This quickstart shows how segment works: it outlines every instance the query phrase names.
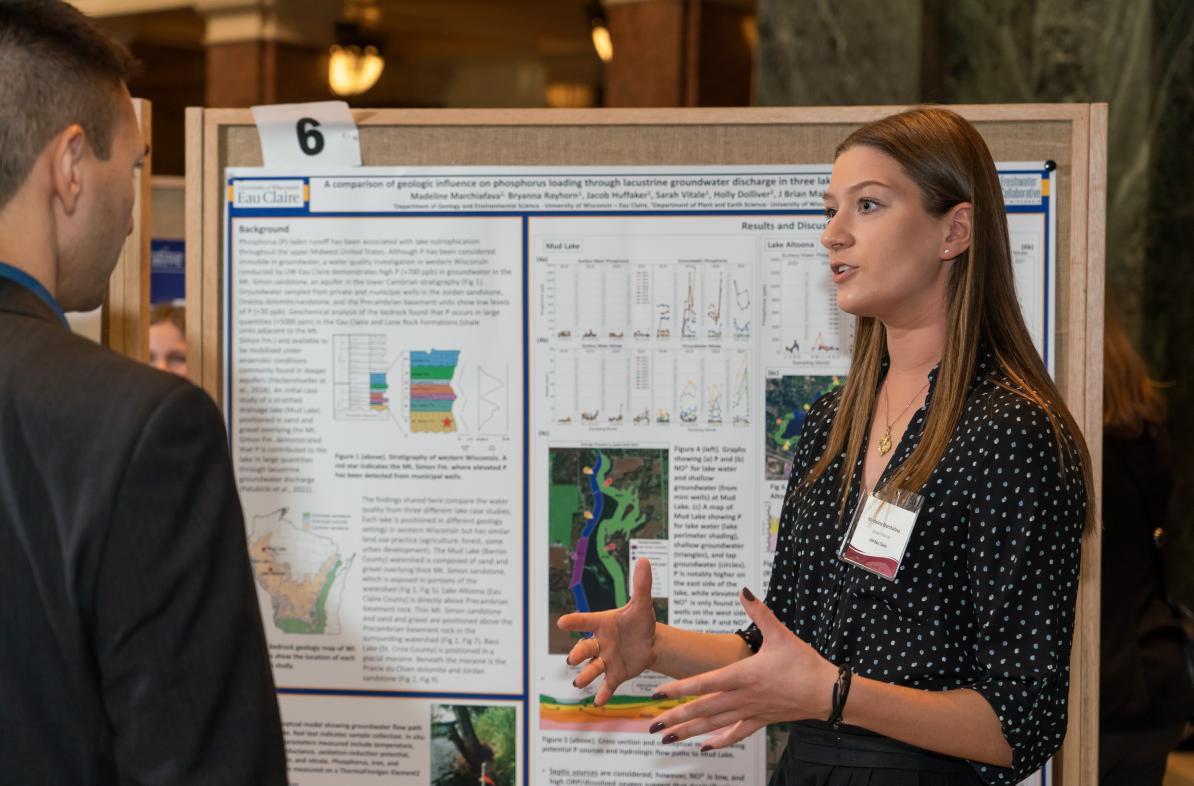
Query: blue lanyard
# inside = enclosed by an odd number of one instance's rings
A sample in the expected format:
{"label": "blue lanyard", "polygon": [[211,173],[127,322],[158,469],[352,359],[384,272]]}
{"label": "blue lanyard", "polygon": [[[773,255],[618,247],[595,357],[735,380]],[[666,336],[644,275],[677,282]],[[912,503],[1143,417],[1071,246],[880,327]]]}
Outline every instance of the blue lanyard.
{"label": "blue lanyard", "polygon": [[44,302],[51,309],[63,326],[69,329],[69,325],[64,312],[60,305],[43,285],[25,271],[0,261],[0,278],[10,280],[30,290]]}

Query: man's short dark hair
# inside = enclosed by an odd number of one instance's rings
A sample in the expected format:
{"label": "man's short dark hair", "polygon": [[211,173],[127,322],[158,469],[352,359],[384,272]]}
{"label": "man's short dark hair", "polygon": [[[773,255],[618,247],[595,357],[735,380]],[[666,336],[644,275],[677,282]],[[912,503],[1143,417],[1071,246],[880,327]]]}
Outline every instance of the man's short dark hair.
{"label": "man's short dark hair", "polygon": [[68,125],[80,124],[95,155],[104,160],[109,156],[120,106],[118,99],[120,84],[128,79],[137,63],[125,48],[105,35],[92,20],[63,0],[0,0],[0,210],[7,204],[21,187],[46,144]]}

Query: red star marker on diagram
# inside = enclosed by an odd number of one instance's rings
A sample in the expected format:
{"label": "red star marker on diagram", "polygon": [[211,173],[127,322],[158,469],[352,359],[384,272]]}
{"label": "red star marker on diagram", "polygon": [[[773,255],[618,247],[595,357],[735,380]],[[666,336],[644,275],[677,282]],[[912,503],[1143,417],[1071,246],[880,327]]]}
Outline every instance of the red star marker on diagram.
{"label": "red star marker on diagram", "polygon": [[450,428],[453,424],[452,419],[450,418],[444,418],[442,425],[446,428]]}

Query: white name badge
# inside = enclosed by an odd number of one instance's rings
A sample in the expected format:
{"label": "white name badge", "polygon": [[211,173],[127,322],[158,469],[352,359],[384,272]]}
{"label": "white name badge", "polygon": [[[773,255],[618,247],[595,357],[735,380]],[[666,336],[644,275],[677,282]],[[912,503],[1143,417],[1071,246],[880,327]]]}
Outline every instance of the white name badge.
{"label": "white name badge", "polygon": [[924,501],[923,496],[907,491],[884,491],[868,494],[858,507],[838,553],[840,559],[894,582],[901,565],[904,554]]}

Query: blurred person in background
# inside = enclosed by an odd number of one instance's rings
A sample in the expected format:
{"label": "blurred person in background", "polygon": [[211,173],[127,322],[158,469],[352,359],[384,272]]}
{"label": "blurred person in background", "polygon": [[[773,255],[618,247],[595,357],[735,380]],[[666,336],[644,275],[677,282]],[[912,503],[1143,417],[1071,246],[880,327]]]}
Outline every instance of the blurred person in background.
{"label": "blurred person in background", "polygon": [[184,307],[166,303],[154,305],[151,311],[149,333],[149,364],[155,368],[183,377],[187,377],[187,346],[185,334],[185,311]]}
{"label": "blurred person in background", "polygon": [[1187,664],[1180,624],[1167,599],[1160,549],[1173,482],[1170,452],[1163,427],[1166,407],[1160,384],[1149,377],[1147,365],[1131,345],[1120,320],[1114,298],[1108,292],[1104,335],[1104,412],[1100,723],[1100,783],[1104,786],[1161,786],[1168,756],[1181,737],[1187,719],[1194,713],[1194,688]]}

